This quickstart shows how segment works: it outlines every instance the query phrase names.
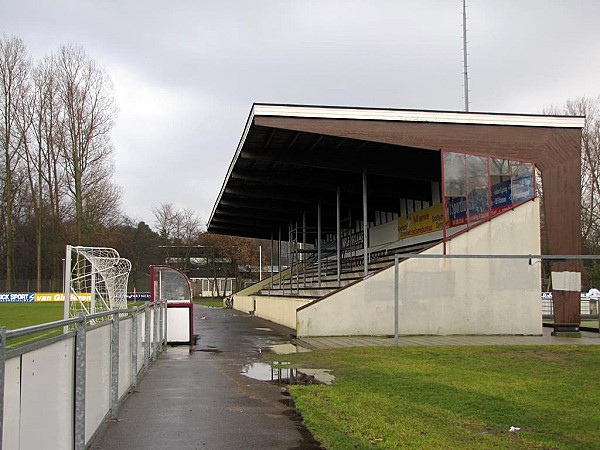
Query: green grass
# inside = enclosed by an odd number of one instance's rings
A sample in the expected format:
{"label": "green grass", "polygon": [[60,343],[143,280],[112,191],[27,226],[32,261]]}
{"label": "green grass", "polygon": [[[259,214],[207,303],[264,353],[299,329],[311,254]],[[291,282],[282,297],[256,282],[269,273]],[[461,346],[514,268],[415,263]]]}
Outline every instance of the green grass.
{"label": "green grass", "polygon": [[196,297],[192,300],[194,304],[198,304],[210,307],[223,307],[223,297]]}
{"label": "green grass", "polygon": [[[600,411],[600,390],[596,377],[600,370],[600,346],[546,346],[542,347],[415,347],[326,350],[285,356],[297,367],[306,366],[332,369],[336,379],[332,386],[316,385],[299,385],[289,387],[308,428],[327,449],[532,449],[536,448],[579,449],[600,448]],[[508,432],[511,426],[522,428],[516,432]]]}
{"label": "green grass", "polygon": [[[0,326],[6,327],[8,330],[12,330],[63,319],[64,315],[64,302],[34,302],[12,303],[8,302],[6,303],[0,303]],[[60,334],[62,331],[61,327],[57,329],[9,340],[7,346],[9,348],[24,344],[47,337]],[[138,302],[129,302],[128,307],[130,308],[144,304],[143,300]]]}
{"label": "green grass", "polygon": [[38,303],[32,302],[30,303],[0,303],[0,326],[4,326],[8,329],[15,329],[48,322],[59,320],[63,319],[63,302]]}

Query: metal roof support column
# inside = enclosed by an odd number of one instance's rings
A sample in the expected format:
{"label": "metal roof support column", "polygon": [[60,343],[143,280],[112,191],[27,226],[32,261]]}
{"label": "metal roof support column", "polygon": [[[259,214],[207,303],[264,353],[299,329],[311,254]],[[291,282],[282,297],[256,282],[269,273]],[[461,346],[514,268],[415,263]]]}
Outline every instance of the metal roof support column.
{"label": "metal roof support column", "polygon": [[273,261],[274,245],[273,233],[271,233],[271,237],[270,256],[270,272],[271,278],[268,289],[268,294],[270,297],[271,293],[271,289],[272,287],[274,274],[273,267],[274,259]]}
{"label": "metal roof support column", "polygon": [[288,229],[288,264],[290,272],[290,296],[292,295],[293,285],[293,271],[292,250],[292,223],[290,223]]}
{"label": "metal roof support column", "polygon": [[[297,266],[296,273],[296,293],[299,294],[300,274],[301,267],[300,262],[300,257],[303,254],[301,253],[296,252],[297,255],[300,255],[296,259]],[[299,246],[298,243],[298,223],[296,220],[295,227],[295,237],[294,239],[296,248],[297,250]]]}
{"label": "metal roof support column", "polygon": [[[303,211],[302,228],[303,226],[302,237],[302,249],[304,250],[306,247],[306,211]],[[306,287],[306,267],[304,267],[303,270],[303,287]],[[302,257],[302,258],[303,263],[305,259],[305,255],[303,252]]]}
{"label": "metal roof support column", "polygon": [[340,189],[338,186],[337,190],[336,203],[336,231],[337,263],[337,277],[338,287],[342,286],[341,285],[341,227],[340,220],[341,222],[340,199]]}
{"label": "metal roof support column", "polygon": [[368,225],[367,202],[367,171],[368,170],[364,169],[362,178],[363,182],[363,250],[364,254],[363,256],[364,272],[364,276],[368,276]]}
{"label": "metal roof support column", "polygon": [[279,275],[278,279],[279,285],[279,289],[281,289],[281,226],[279,227],[278,246],[278,275]]}
{"label": "metal roof support column", "polygon": [[321,287],[321,262],[322,264],[321,257],[321,232],[322,234],[321,225],[321,203],[319,200],[318,204],[317,215],[317,254],[318,268],[317,272],[318,276],[318,286]]}

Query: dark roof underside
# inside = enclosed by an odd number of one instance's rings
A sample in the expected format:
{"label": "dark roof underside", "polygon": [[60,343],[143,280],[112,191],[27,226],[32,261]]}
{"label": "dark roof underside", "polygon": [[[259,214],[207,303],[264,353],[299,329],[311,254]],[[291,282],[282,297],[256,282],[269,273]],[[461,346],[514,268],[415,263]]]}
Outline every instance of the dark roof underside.
{"label": "dark roof underside", "polygon": [[340,188],[342,219],[362,220],[362,173],[366,169],[368,176],[368,209],[373,216],[374,211],[399,212],[400,198],[432,202],[431,181],[441,181],[440,151],[414,148],[349,138],[255,125],[251,124],[240,153],[232,168],[210,222],[208,232],[260,238],[277,238],[281,226],[283,239],[287,239],[289,224],[301,227],[304,213],[309,231],[308,243],[313,239],[317,220],[317,204],[321,202],[323,232],[334,232],[336,225],[336,192]]}

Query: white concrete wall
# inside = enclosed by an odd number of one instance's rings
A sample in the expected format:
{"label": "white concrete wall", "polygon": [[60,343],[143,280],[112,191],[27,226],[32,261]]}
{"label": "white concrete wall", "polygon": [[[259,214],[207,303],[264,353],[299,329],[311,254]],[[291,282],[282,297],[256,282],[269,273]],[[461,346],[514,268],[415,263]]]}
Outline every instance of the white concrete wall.
{"label": "white concrete wall", "polygon": [[296,328],[296,312],[297,308],[310,302],[310,300],[287,297],[265,296],[244,296],[234,295],[234,309],[241,311],[248,312],[252,311],[256,303],[255,315],[257,316],[288,327],[294,329]]}
{"label": "white concrete wall", "polygon": [[[530,266],[528,260],[413,259],[400,264],[400,293],[399,326],[400,334],[412,335],[425,334],[441,335],[460,334],[525,334],[538,335],[542,333],[540,291],[541,264],[537,260]],[[394,269],[391,268],[298,311],[297,316],[297,336],[360,335],[391,335],[394,331]],[[540,254],[539,221],[539,203],[535,199],[453,238],[447,245],[447,254]],[[442,243],[427,252],[440,255],[443,251]]]}

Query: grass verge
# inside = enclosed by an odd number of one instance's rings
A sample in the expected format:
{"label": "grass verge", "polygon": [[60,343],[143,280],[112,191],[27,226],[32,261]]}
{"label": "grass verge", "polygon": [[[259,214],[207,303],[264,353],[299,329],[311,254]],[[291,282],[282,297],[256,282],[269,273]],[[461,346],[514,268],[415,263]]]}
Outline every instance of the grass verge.
{"label": "grass verge", "polygon": [[[497,347],[429,347],[363,348],[318,351],[285,356],[297,367],[304,366],[332,369],[336,379],[333,385],[299,385],[289,387],[308,428],[327,449],[428,449],[433,448],[456,449],[527,449],[540,448],[583,449],[600,448],[600,416],[597,406],[600,402],[600,391],[596,376],[600,370],[600,346]],[[519,427],[519,431],[509,432],[510,427]]]}
{"label": "grass verge", "polygon": [[192,300],[194,304],[198,304],[210,307],[223,307],[223,297],[196,297]]}

